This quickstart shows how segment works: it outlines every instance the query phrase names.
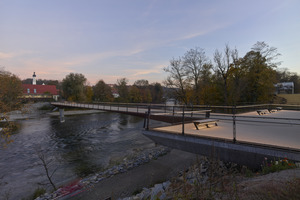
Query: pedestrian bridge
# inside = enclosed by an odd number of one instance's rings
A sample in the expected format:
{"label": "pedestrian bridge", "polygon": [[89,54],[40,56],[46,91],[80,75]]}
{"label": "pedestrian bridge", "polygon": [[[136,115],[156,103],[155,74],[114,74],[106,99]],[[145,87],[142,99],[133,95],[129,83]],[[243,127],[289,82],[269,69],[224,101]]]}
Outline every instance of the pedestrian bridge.
{"label": "pedestrian bridge", "polygon": [[[52,105],[59,107],[61,112],[61,117],[64,118],[62,109],[66,107],[92,109],[129,114],[144,117],[144,129],[143,134],[159,144],[182,150],[207,156],[211,156],[224,161],[228,161],[249,166],[253,168],[259,168],[265,158],[274,159],[286,158],[300,163],[300,112],[298,106],[276,105],[266,104],[250,106],[238,106],[240,107],[224,106],[169,106],[161,104],[157,105],[145,104],[98,103],[88,104],[83,103],[57,102],[53,102]],[[206,118],[218,120],[218,126],[214,126],[210,128],[203,127],[197,130],[192,121]],[[271,109],[280,106],[282,110],[275,112],[271,112],[264,115],[258,115],[257,110],[266,109]],[[169,121],[170,125],[162,127],[153,127],[151,120]]]}

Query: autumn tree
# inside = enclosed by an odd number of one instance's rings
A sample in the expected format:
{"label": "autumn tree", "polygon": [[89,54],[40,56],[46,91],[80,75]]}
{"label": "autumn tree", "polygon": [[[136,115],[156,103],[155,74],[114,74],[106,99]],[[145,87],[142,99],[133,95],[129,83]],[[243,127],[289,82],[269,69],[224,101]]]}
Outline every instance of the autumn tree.
{"label": "autumn tree", "polygon": [[112,90],[110,86],[106,84],[103,80],[99,80],[93,88],[94,94],[94,100],[102,102],[111,102],[113,101]]}
{"label": "autumn tree", "polygon": [[228,105],[228,92],[229,94],[228,87],[228,83],[230,74],[230,70],[234,61],[235,56],[236,58],[237,51],[236,49],[232,50],[229,46],[230,45],[225,45],[224,52],[222,52],[218,50],[216,50],[214,54],[215,70],[216,74],[219,78],[221,87],[221,91],[220,91],[224,99],[224,104],[227,105]]}
{"label": "autumn tree", "polygon": [[129,100],[129,90],[127,85],[128,83],[128,79],[124,78],[120,78],[122,79],[118,79],[117,82],[116,86],[118,91],[119,95],[118,101],[125,103],[127,103]]}
{"label": "autumn tree", "polygon": [[151,93],[152,101],[152,103],[161,103],[163,102],[163,98],[164,92],[162,85],[159,83],[151,83],[153,84],[149,85],[149,89]]}
{"label": "autumn tree", "polygon": [[134,86],[130,87],[129,96],[131,104],[132,103],[142,103],[142,99],[141,92],[139,88],[137,86],[133,85]]}
{"label": "autumn tree", "polygon": [[2,138],[4,141],[4,143],[8,143],[12,140],[9,140],[10,133],[13,126],[13,124],[8,122],[9,121],[7,113],[14,110],[20,109],[21,105],[19,98],[22,94],[22,90],[21,81],[17,76],[12,74],[9,72],[5,71],[2,69],[0,69],[0,120],[4,120],[5,124],[0,130],[1,142],[2,144]]}
{"label": "autumn tree", "polygon": [[243,96],[244,98],[244,102],[265,103],[272,101],[272,95],[275,90],[274,84],[276,83],[276,73],[275,69],[280,63],[275,61],[280,54],[278,53],[276,48],[272,47],[263,42],[257,42],[253,47],[251,51],[246,54],[241,61],[241,67],[247,72],[246,77],[247,75],[247,81]]}
{"label": "autumn tree", "polygon": [[83,74],[73,73],[71,73],[65,77],[62,82],[62,86],[63,94],[64,98],[68,100],[69,101],[83,101],[86,99],[85,92],[85,85],[87,80]]}
{"label": "autumn tree", "polygon": [[148,80],[142,79],[135,81],[133,86],[133,90],[137,90],[135,89],[137,88],[139,92],[138,91],[140,98],[140,102],[143,103],[151,103],[152,101],[152,97],[151,92],[149,86],[150,86]]}
{"label": "autumn tree", "polygon": [[93,98],[94,95],[92,86],[88,85],[86,85],[84,91],[85,97],[85,101],[88,102],[92,102]]}

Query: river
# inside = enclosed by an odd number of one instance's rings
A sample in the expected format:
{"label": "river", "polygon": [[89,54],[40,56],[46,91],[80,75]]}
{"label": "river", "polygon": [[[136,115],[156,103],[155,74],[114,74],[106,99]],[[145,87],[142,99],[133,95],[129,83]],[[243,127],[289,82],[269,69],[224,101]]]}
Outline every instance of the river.
{"label": "river", "polygon": [[37,154],[39,153],[45,156],[51,174],[55,170],[53,177],[53,182],[58,186],[87,175],[99,171],[119,162],[125,157],[129,157],[138,153],[146,149],[156,146],[151,140],[142,135],[143,119],[138,117],[116,113],[103,112],[95,114],[66,116],[66,121],[61,124],[58,117],[49,116],[47,113],[31,115],[30,118],[23,119],[15,121],[21,126],[12,136],[13,142],[6,147],[0,147],[0,199],[5,199],[7,195],[12,199],[21,199],[29,196],[39,187],[51,189],[46,176],[45,171]]}

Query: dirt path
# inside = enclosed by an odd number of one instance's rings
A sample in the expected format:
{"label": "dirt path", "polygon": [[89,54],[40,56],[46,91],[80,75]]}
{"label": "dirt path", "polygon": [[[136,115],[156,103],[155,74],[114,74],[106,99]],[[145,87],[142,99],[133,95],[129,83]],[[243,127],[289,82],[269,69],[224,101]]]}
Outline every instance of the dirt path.
{"label": "dirt path", "polygon": [[145,187],[150,187],[157,183],[161,183],[178,175],[178,172],[182,171],[188,168],[191,164],[195,162],[197,158],[197,155],[177,150],[171,150],[171,152],[166,155],[159,158],[148,163],[135,168],[125,173],[117,175],[102,181],[97,184],[89,191],[85,191],[75,196],[67,199],[78,200],[92,200],[96,199],[99,200],[109,198],[116,199],[120,197],[124,197],[131,196],[135,192],[141,190]]}

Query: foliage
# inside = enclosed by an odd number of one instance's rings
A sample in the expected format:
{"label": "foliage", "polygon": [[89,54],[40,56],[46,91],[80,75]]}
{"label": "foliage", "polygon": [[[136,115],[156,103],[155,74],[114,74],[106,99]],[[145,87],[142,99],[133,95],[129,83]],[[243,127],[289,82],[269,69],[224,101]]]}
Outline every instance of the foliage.
{"label": "foliage", "polygon": [[93,88],[90,86],[85,86],[85,92],[84,90],[85,94],[86,99],[84,99],[88,102],[92,102],[93,96],[94,96],[93,92]]}
{"label": "foliage", "polygon": [[227,105],[228,105],[229,83],[228,84],[229,81],[231,69],[236,61],[238,56],[237,50],[236,49],[232,50],[228,45],[226,45],[224,50],[224,54],[218,50],[216,50],[214,54],[215,70],[216,74],[219,78],[219,84],[222,85],[222,90],[219,92],[221,92],[224,99],[224,104]]}
{"label": "foliage", "polygon": [[0,113],[6,113],[16,109],[20,108],[20,102],[18,98],[18,97],[22,95],[22,90],[21,81],[17,76],[10,73],[11,72],[2,71],[1,69],[0,74],[0,83],[1,81],[0,88]]}
{"label": "foliage", "polygon": [[17,76],[12,74],[9,72],[2,70],[0,70],[0,119],[2,125],[3,125],[0,131],[1,141],[0,139],[1,144],[3,141],[4,145],[6,145],[13,141],[10,139],[11,133],[11,131],[17,127],[13,124],[14,123],[9,122],[9,118],[7,114],[8,112],[19,109],[21,106],[21,104],[18,98],[22,95],[22,90],[21,81]]}
{"label": "foliage", "polygon": [[113,101],[113,99],[111,87],[106,84],[103,80],[99,80],[93,88],[94,96],[94,100],[102,102],[109,102]]}
{"label": "foliage", "polygon": [[267,158],[264,159],[262,166],[262,173],[265,174],[276,172],[283,170],[289,169],[296,168],[296,167],[295,163],[288,161],[287,158],[276,160],[275,159],[270,161],[269,162]]}
{"label": "foliage", "polygon": [[117,80],[117,86],[116,86],[118,90],[119,96],[118,101],[126,103],[129,101],[129,90],[127,85],[128,83],[128,79],[124,78],[122,78]]}
{"label": "foliage", "polygon": [[[266,103],[271,102],[274,97],[274,85],[277,81],[276,79],[279,75],[275,70],[280,63],[275,61],[279,55],[276,48],[270,46],[263,42],[257,42],[252,48],[244,57],[239,57],[237,48],[231,49],[229,45],[225,45],[224,51],[216,50],[213,55],[214,65],[212,65],[208,57],[206,57],[203,49],[197,48],[187,51],[182,58],[174,59],[170,60],[170,66],[163,69],[170,74],[164,82],[167,87],[171,88],[173,92],[169,97],[175,98],[180,102],[184,104],[195,104],[228,105],[232,105],[254,103]],[[292,76],[293,80],[297,82],[297,76]]]}
{"label": "foliage", "polygon": [[65,77],[62,82],[62,86],[63,94],[64,98],[68,100],[69,101],[83,101],[86,99],[85,90],[85,85],[87,80],[83,74],[73,73],[71,73]]}
{"label": "foliage", "polygon": [[162,103],[163,101],[163,97],[164,93],[162,85],[159,83],[151,83],[153,84],[149,85],[149,89],[151,94],[152,102],[153,103]]}

